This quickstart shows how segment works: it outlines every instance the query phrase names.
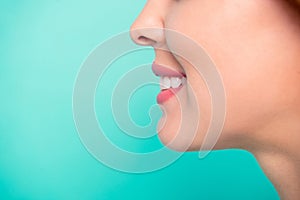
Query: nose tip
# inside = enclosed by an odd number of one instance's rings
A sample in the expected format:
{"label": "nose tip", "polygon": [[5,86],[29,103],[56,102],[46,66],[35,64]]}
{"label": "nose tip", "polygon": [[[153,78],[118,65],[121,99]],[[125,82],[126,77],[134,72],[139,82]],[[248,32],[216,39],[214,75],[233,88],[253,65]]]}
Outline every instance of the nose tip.
{"label": "nose tip", "polygon": [[148,28],[150,27],[136,26],[135,24],[131,27],[130,34],[132,39],[136,44],[144,46],[157,46],[164,42],[164,32],[162,27],[154,27]]}
{"label": "nose tip", "polygon": [[142,11],[136,19],[132,25],[130,29],[130,35],[132,39],[136,44],[144,46],[157,46],[164,42],[164,33],[163,29],[164,25],[163,15],[161,10],[164,10],[161,5],[160,1],[147,1],[146,5],[145,6]]}

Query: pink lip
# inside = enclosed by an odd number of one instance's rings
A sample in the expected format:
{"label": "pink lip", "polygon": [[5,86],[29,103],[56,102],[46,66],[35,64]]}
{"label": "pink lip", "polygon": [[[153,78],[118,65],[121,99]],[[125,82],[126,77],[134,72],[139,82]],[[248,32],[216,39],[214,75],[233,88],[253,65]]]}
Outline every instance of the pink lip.
{"label": "pink lip", "polygon": [[159,91],[161,92],[157,95],[157,99],[156,99],[158,104],[162,104],[171,98],[176,95],[176,93],[183,87],[181,86],[177,88],[172,88]]}
{"label": "pink lip", "polygon": [[163,77],[161,76],[176,77],[185,77],[187,76],[183,73],[182,73],[170,68],[170,67],[163,66],[155,63],[153,63],[152,66],[152,70],[155,75],[159,76]]}
{"label": "pink lip", "polygon": [[[169,67],[164,66],[154,63],[152,65],[152,70],[154,74],[161,77],[165,76],[170,77],[181,77],[179,78],[186,77],[186,75],[185,74],[174,70],[169,68]],[[161,90],[157,97],[157,102],[158,104],[162,104],[168,100],[176,94],[182,87],[181,85],[180,87],[176,88],[172,88]]]}

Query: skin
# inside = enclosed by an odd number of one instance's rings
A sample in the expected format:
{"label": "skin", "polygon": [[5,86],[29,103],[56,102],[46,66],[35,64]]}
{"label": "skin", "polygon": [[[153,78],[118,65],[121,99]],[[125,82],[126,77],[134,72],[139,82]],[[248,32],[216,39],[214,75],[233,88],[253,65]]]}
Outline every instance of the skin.
{"label": "skin", "polygon": [[[187,118],[196,120],[199,124],[196,134],[187,150],[199,150],[210,122],[211,113],[210,96],[203,79],[185,59],[160,49],[162,47],[166,49],[176,45],[162,30],[154,32],[144,28],[165,28],[175,30],[191,38],[203,47],[215,63],[222,78],[226,94],[226,119],[222,133],[214,149],[240,148],[247,150],[254,154],[262,168],[273,183],[282,199],[300,199],[300,152],[298,148],[300,144],[300,13],[296,6],[282,0],[230,0],[226,1],[214,0],[149,0],[131,28],[131,37],[137,44],[153,46],[156,54],[155,62],[172,67],[173,69],[186,74],[189,86],[178,93],[178,98],[173,98],[162,105],[165,114],[160,122],[165,124],[159,131],[159,136],[163,143],[176,150],[185,150],[187,138],[192,136],[187,126],[180,127],[181,121]],[[196,101],[188,97],[192,95],[196,95]],[[202,116],[197,115],[200,109]],[[187,48],[186,53],[192,53]],[[170,144],[172,140],[176,141]]]}

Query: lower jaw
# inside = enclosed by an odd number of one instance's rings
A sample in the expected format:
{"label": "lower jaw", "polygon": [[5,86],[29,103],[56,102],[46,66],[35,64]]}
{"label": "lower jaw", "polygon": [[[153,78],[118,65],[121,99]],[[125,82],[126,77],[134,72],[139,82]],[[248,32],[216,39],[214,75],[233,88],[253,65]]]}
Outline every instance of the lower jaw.
{"label": "lower jaw", "polygon": [[171,88],[163,90],[160,90],[162,91],[158,94],[157,98],[157,102],[158,104],[162,104],[166,102],[171,98],[175,96],[176,94],[183,86],[182,85],[177,88]]}

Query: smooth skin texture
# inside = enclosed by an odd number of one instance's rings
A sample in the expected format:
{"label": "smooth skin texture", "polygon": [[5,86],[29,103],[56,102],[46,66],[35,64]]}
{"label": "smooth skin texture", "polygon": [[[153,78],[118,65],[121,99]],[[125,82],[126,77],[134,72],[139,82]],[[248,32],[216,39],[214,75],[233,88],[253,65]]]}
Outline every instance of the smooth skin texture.
{"label": "smooth skin texture", "polygon": [[[167,48],[172,45],[163,31],[159,32],[148,31],[142,28],[165,28],[177,31],[191,38],[204,48],[216,64],[223,80],[227,99],[226,105],[227,115],[223,131],[214,149],[241,148],[253,153],[268,177],[273,183],[282,199],[300,199],[300,59],[300,16],[298,8],[287,1],[279,0],[200,0],[149,0],[131,28],[131,37],[137,44],[153,46],[156,54],[155,62],[169,66],[178,71],[187,74],[187,79],[197,98],[196,104],[200,108],[202,115],[198,117],[199,125],[196,136],[188,150],[199,150],[208,126],[211,114],[210,97],[202,78],[191,65],[182,58],[165,51],[158,49],[162,47]],[[172,99],[163,105],[165,116],[165,127],[158,132],[163,143],[167,144],[176,137],[180,116],[194,118],[197,114],[194,108],[196,103],[189,100],[191,90],[186,89],[180,92],[178,99]],[[180,139],[171,148],[178,150],[183,150]],[[188,130],[183,130],[182,134],[189,136]],[[193,53],[186,49],[187,53]]]}

